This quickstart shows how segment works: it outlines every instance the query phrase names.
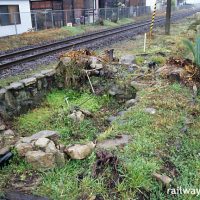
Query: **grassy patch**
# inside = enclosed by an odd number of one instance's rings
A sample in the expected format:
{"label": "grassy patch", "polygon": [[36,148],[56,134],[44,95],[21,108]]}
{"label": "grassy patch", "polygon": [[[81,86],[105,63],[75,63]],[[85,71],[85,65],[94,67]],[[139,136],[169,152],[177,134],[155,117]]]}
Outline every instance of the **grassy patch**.
{"label": "grassy patch", "polygon": [[[200,167],[199,153],[200,145],[198,141],[199,137],[200,117],[195,117],[195,122],[191,125],[187,134],[180,133],[180,129],[182,128],[185,117],[200,110],[199,104],[192,107],[189,103],[191,96],[190,91],[185,87],[177,83],[170,85],[164,82],[162,85],[156,86],[139,92],[140,100],[138,104],[123,116],[119,118],[105,133],[96,138],[99,140],[109,138],[124,133],[132,136],[132,140],[126,147],[117,149],[113,152],[118,158],[120,163],[117,167],[120,172],[122,178],[112,189],[108,187],[108,181],[113,172],[109,166],[106,167],[104,173],[97,177],[93,177],[94,164],[96,160],[95,151],[86,159],[81,161],[69,160],[65,167],[52,170],[45,172],[41,172],[42,179],[42,183],[34,192],[34,193],[60,200],[64,199],[91,198],[99,195],[105,199],[113,199],[112,196],[118,199],[134,199],[140,196],[150,196],[152,200],[163,199],[174,199],[167,195],[161,184],[152,178],[152,173],[156,172],[167,175],[173,178],[173,184],[178,187],[187,188],[187,187],[198,188],[200,180],[197,175]],[[48,95],[46,104],[42,107],[35,110],[19,118],[16,122],[19,131],[23,134],[29,132],[30,134],[45,128],[57,130],[61,133],[63,143],[67,144],[77,142],[92,140],[96,134],[97,130],[92,121],[88,120],[74,126],[71,122],[67,120],[67,115],[63,115],[71,106],[76,105],[90,98],[89,102],[82,106],[94,112],[98,112],[103,106],[108,105],[110,100],[107,96],[99,97],[94,96],[88,93],[79,93],[73,90],[66,91],[55,91]],[[26,163],[21,162],[18,170],[15,163],[2,170],[4,176],[2,184],[8,180],[8,173],[12,173],[14,169],[20,171],[29,169]],[[172,162],[178,172],[178,176],[174,176],[171,170],[166,167],[166,160]],[[143,110],[148,107],[153,107],[157,111],[155,115],[151,115]],[[199,199],[194,196],[183,196],[177,199],[183,200],[190,199]],[[69,105],[64,101],[67,97]],[[121,124],[119,120],[123,120],[125,123]],[[41,128],[39,123],[42,122]]]}
{"label": "grassy patch", "polygon": [[[35,133],[42,130],[56,130],[61,134],[62,142],[66,144],[73,143],[75,139],[77,143],[80,142],[94,140],[98,132],[102,130],[98,129],[97,123],[104,122],[104,118],[98,117],[98,111],[104,106],[110,106],[110,98],[105,95],[101,97],[95,96],[89,93],[81,93],[77,91],[71,90],[67,90],[65,91],[54,91],[47,96],[46,100],[41,107],[35,109],[31,111],[27,114],[21,116],[15,120],[15,127],[18,133],[23,136],[27,136]],[[88,118],[83,121],[79,123],[75,123],[67,117],[70,110],[75,106],[79,106],[92,112],[97,114],[94,118]]]}
{"label": "grassy patch", "polygon": [[106,189],[105,189],[103,184],[103,180],[96,180],[91,177],[92,165],[95,160],[95,157],[93,153],[90,157],[83,161],[70,161],[64,168],[60,169],[55,169],[54,171],[50,171],[42,175],[44,176],[43,183],[39,189],[38,187],[37,193],[44,195],[44,196],[48,194],[52,199],[58,199],[62,200],[69,199],[75,200],[75,199],[83,197],[84,195],[88,195],[90,198],[96,194],[100,194],[105,197],[106,197]]}
{"label": "grassy patch", "polygon": [[[178,84],[161,86],[140,92],[140,98],[141,100],[138,105],[123,117],[123,120],[127,120],[127,123],[121,125],[117,122],[113,125],[112,129],[100,137],[108,138],[111,136],[117,135],[124,132],[133,136],[133,141],[121,152],[119,154],[124,161],[123,162],[127,169],[126,176],[126,184],[122,185],[126,188],[124,191],[128,192],[128,188],[132,188],[131,192],[128,196],[136,199],[137,189],[142,189],[151,193],[151,199],[155,200],[160,199],[166,199],[166,194],[159,183],[156,182],[151,176],[152,172],[164,173],[173,178],[175,186],[185,188],[197,188],[200,180],[198,176],[197,176],[200,164],[198,153],[200,146],[198,140],[200,131],[196,128],[200,126],[200,118],[196,116],[194,124],[189,129],[189,133],[185,135],[181,131],[185,117],[200,109],[199,104],[191,108],[189,103],[191,95],[188,89]],[[178,177],[174,177],[171,173],[173,172],[164,168],[166,158],[170,160],[176,167],[180,174]],[[157,109],[157,112],[154,116],[144,112],[145,107],[152,107]],[[183,196],[179,199],[198,199],[198,197]],[[169,199],[173,199],[171,196]]]}

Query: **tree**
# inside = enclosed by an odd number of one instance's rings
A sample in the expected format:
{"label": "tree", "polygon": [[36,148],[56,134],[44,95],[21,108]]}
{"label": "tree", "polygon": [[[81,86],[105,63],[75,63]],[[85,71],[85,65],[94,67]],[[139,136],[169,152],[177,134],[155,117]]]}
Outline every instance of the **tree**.
{"label": "tree", "polygon": [[166,21],[165,30],[165,34],[168,35],[170,34],[170,30],[171,16],[171,10],[172,0],[167,0],[166,16]]}

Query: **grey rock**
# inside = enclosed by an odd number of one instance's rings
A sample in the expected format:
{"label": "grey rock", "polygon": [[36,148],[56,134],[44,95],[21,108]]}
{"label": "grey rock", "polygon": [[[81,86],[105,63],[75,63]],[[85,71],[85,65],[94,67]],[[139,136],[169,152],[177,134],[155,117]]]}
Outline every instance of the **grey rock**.
{"label": "grey rock", "polygon": [[39,169],[49,169],[54,168],[56,164],[55,163],[55,156],[51,153],[46,153],[42,151],[38,150],[40,151],[28,151],[25,155],[26,161],[32,165],[34,167],[32,168]]}
{"label": "grey rock", "polygon": [[57,141],[58,137],[59,139],[59,135],[58,132],[54,131],[46,130],[42,131],[41,131],[29,137],[25,137],[21,139],[21,142],[27,143],[31,143],[32,141],[37,140],[40,138],[47,138],[53,140],[54,142]]}
{"label": "grey rock", "polygon": [[8,137],[11,136],[15,136],[15,133],[10,129],[6,130],[5,130],[3,134],[3,135]]}
{"label": "grey rock", "polygon": [[131,84],[131,86],[135,88],[136,90],[140,90],[144,89],[148,87],[148,85],[144,83],[140,83],[135,81],[132,81]]}
{"label": "grey rock", "polygon": [[126,114],[127,111],[121,111],[116,114],[119,116],[124,116],[122,115]]}
{"label": "grey rock", "polygon": [[105,71],[104,70],[100,70],[100,76],[104,76],[105,75]]}
{"label": "grey rock", "polygon": [[25,86],[20,82],[13,82],[15,83],[11,83],[6,89],[10,90],[14,89],[12,90],[18,90],[23,88]]}
{"label": "grey rock", "polygon": [[81,160],[85,158],[90,155],[95,147],[95,144],[93,142],[89,142],[89,143],[81,145],[82,144],[76,144],[65,149],[65,153],[67,153],[67,155],[68,155],[73,159]]}
{"label": "grey rock", "polygon": [[35,74],[34,77],[35,78],[38,80],[44,78],[45,76],[41,73],[37,73],[39,74]]}
{"label": "grey rock", "polygon": [[124,93],[124,91],[123,90],[118,87],[120,86],[114,85],[109,89],[108,93],[113,96],[118,95],[123,95]]}
{"label": "grey rock", "polygon": [[10,147],[8,146],[5,147],[0,149],[0,156],[4,155],[5,154],[10,151]]}
{"label": "grey rock", "polygon": [[144,110],[146,113],[153,114],[151,115],[156,114],[156,109],[152,108],[147,108]]}
{"label": "grey rock", "polygon": [[112,139],[110,139],[100,142],[98,142],[96,147],[99,148],[108,149],[112,149],[119,146],[123,146],[127,144],[128,144],[131,139],[131,136],[127,135],[121,135],[120,137]]}
{"label": "grey rock", "polygon": [[20,156],[24,157],[25,155],[28,151],[32,151],[33,149],[33,148],[32,144],[28,143],[18,143],[15,147],[15,148]]}
{"label": "grey rock", "polygon": [[119,64],[129,65],[134,64],[135,60],[135,56],[133,55],[124,55],[126,56],[122,56],[120,59]]}
{"label": "grey rock", "polygon": [[1,89],[0,90],[0,100],[3,100],[5,98],[5,94],[7,90],[8,89],[3,88]]}
{"label": "grey rock", "polygon": [[31,78],[24,79],[20,81],[22,83],[26,86],[28,86],[36,83],[36,78],[34,77],[29,77]]}
{"label": "grey rock", "polygon": [[110,123],[114,122],[117,118],[118,117],[112,116],[111,116],[106,120]]}
{"label": "grey rock", "polygon": [[127,108],[134,106],[137,102],[137,100],[135,99],[131,99],[127,101],[126,100],[125,104]]}
{"label": "grey rock", "polygon": [[118,72],[118,68],[117,70],[116,66],[109,65],[108,67],[107,65],[108,70],[113,73],[117,73]]}
{"label": "grey rock", "polygon": [[96,70],[92,72],[96,75],[99,75],[101,73],[97,70]]}
{"label": "grey rock", "polygon": [[92,69],[94,69],[99,70],[103,68],[103,65],[101,64],[99,64],[95,63],[97,64],[92,64],[90,65]]}
{"label": "grey rock", "polygon": [[92,117],[93,115],[91,112],[85,109],[80,109],[80,110],[84,115],[88,117]]}
{"label": "grey rock", "polygon": [[49,141],[49,143],[47,144],[45,152],[47,153],[51,153],[55,154],[57,151],[57,149],[54,142],[53,141]]}
{"label": "grey rock", "polygon": [[42,82],[43,81],[39,80],[37,82],[37,89],[40,91],[42,88]]}
{"label": "grey rock", "polygon": [[0,120],[0,131],[4,131],[6,128],[6,126],[3,122],[2,124]]}
{"label": "grey rock", "polygon": [[41,71],[42,74],[49,77],[55,75],[56,74],[56,70],[54,69],[47,69],[49,70],[45,70]]}
{"label": "grey rock", "polygon": [[50,139],[46,138],[39,138],[39,139],[35,141],[34,145],[39,148],[45,149],[50,141]]}
{"label": "grey rock", "polygon": [[80,122],[84,120],[85,115],[80,111],[73,111],[73,113],[67,116],[69,117],[69,118],[76,122]]}

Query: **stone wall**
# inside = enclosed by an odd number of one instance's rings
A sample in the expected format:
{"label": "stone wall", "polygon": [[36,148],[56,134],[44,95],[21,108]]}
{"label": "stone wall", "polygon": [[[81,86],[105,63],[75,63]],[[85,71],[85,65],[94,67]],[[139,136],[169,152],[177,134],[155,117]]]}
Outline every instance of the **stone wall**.
{"label": "stone wall", "polygon": [[[8,86],[0,89],[0,120],[2,121],[11,119],[15,116],[25,113],[30,109],[40,105],[41,102],[44,97],[51,89],[56,88],[62,89],[68,87],[72,86],[74,87],[78,86],[78,87],[87,81],[89,76],[103,76],[109,78],[114,77],[114,74],[118,71],[115,67],[105,64],[104,60],[108,58],[106,56],[104,59],[97,57],[93,56],[89,51],[73,51],[68,54],[62,56],[58,65],[51,69],[41,71],[41,72],[30,77],[17,82],[12,83]],[[111,95],[122,98],[127,98],[127,92],[130,92],[132,98],[132,89],[123,88],[119,89],[117,86],[111,87]],[[135,58],[129,55],[120,59],[120,65],[132,65]]]}
{"label": "stone wall", "polygon": [[39,105],[46,93],[54,87],[57,87],[56,80],[56,69],[50,69],[48,70],[44,70],[37,74],[36,74],[29,78],[21,80],[22,81],[12,83],[8,86],[4,88],[0,89],[0,116],[4,119],[10,119],[20,114],[27,112],[29,109]]}

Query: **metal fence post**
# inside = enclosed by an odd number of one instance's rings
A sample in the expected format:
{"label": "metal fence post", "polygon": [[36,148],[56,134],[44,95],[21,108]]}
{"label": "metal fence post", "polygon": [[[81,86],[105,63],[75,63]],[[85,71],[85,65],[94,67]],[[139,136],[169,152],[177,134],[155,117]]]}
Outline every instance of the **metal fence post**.
{"label": "metal fence post", "polygon": [[118,20],[120,20],[119,11],[119,6],[117,9]]}
{"label": "metal fence post", "polygon": [[53,11],[51,11],[51,16],[52,24],[52,28],[54,28],[54,20]]}
{"label": "metal fence post", "polygon": [[37,31],[38,30],[37,25],[37,13],[34,14],[35,26],[35,30]]}
{"label": "metal fence post", "polygon": [[15,14],[17,13],[13,13],[14,15],[14,20],[15,28],[16,36],[18,34],[17,29],[17,25],[16,18]]}
{"label": "metal fence post", "polygon": [[47,30],[47,21],[46,17],[47,19],[46,14],[46,9],[44,15],[45,13],[45,26]]}
{"label": "metal fence post", "polygon": [[93,25],[95,22],[95,15],[94,11],[95,11],[93,7]]}

